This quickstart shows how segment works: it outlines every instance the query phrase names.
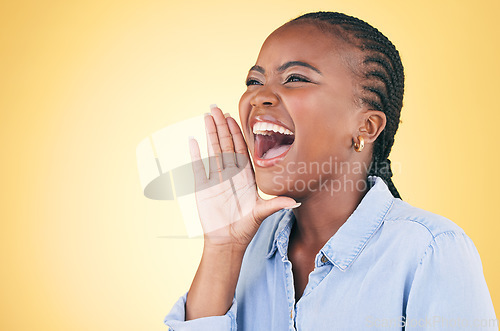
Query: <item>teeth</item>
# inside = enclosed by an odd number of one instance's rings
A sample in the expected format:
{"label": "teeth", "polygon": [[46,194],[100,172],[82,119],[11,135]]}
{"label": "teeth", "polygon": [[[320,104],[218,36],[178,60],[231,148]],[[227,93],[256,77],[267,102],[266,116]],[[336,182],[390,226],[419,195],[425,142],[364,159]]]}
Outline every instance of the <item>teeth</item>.
{"label": "teeth", "polygon": [[293,135],[293,132],[281,126],[274,124],[266,122],[256,122],[254,126],[253,127],[253,133],[256,134],[267,135],[271,135],[273,131],[274,132],[275,132],[288,135]]}

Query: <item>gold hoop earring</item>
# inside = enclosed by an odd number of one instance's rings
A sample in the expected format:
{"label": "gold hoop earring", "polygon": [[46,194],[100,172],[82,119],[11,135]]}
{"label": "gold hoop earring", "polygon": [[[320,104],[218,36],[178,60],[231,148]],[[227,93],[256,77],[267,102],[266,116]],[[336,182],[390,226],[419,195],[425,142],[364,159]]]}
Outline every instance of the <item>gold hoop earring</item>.
{"label": "gold hoop earring", "polygon": [[354,150],[357,152],[361,152],[364,148],[364,138],[360,135],[359,137],[358,135],[359,144],[355,142],[354,145]]}

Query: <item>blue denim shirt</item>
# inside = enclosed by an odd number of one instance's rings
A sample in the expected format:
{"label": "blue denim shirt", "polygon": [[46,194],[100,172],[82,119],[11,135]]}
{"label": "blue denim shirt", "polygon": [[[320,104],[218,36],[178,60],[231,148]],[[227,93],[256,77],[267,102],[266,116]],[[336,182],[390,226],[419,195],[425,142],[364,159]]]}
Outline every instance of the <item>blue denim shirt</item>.
{"label": "blue denim shirt", "polygon": [[165,319],[165,324],[173,330],[407,330],[479,329],[498,330],[498,323],[483,274],[481,260],[473,243],[463,230],[448,219],[414,207],[392,196],[384,182],[379,177],[369,177],[373,185],[354,212],[316,255],[314,270],[310,273],[308,283],[301,298],[296,303],[292,267],[287,254],[289,237],[295,218],[291,210],[282,210],[268,217],[263,223],[245,253],[232,307],[225,315],[197,319],[185,322],[185,295],[179,299]]}

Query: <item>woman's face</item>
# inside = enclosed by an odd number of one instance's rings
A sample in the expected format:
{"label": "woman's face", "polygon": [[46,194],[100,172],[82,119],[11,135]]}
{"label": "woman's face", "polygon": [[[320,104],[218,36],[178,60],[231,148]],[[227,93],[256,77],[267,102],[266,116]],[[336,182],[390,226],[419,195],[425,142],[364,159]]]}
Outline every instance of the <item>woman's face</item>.
{"label": "woman's face", "polygon": [[355,103],[354,92],[356,86],[353,74],[346,64],[348,60],[356,59],[357,52],[347,44],[309,24],[291,24],[278,29],[269,36],[262,47],[255,66],[250,69],[247,80],[247,89],[241,98],[239,106],[240,117],[244,134],[255,165],[256,181],[261,190],[268,194],[289,196],[295,198],[304,198],[311,192],[321,190],[321,182],[341,177],[340,168],[341,162],[349,162],[353,156],[353,137],[357,137],[359,124],[358,108]]}

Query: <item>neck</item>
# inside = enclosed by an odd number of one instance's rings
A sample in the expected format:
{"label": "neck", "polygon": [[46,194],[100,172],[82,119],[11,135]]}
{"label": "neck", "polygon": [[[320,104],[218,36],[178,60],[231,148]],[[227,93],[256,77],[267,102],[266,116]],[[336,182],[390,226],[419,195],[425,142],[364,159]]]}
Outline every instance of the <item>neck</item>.
{"label": "neck", "polygon": [[293,228],[291,240],[302,246],[307,247],[317,253],[324,245],[337,231],[342,226],[357,207],[368,190],[365,184],[362,191],[356,187],[356,183],[360,183],[366,180],[366,176],[364,174],[356,176],[345,176],[338,179],[340,186],[336,186],[334,192],[331,190],[317,190],[299,201],[303,202],[300,207],[294,210],[295,217],[297,221]]}

